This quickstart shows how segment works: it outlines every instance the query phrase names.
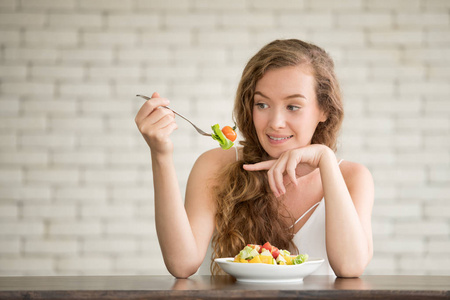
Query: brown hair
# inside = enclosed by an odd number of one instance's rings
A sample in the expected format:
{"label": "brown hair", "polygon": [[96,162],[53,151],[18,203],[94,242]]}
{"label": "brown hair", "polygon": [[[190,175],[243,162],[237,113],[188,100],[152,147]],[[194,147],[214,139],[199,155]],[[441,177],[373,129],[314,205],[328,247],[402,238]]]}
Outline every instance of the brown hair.
{"label": "brown hair", "polygon": [[[233,113],[242,138],[243,154],[240,160],[229,165],[219,174],[216,182],[221,182],[214,189],[214,197],[217,204],[217,210],[215,218],[215,232],[213,236],[213,257],[226,257],[236,255],[247,243],[262,244],[268,241],[273,245],[283,249],[287,249],[293,246],[292,237],[293,232],[281,217],[284,211],[290,215],[273,195],[269,187],[266,171],[250,172],[243,170],[242,165],[246,163],[254,163],[266,160],[270,157],[262,147],[258,139],[253,122],[254,93],[256,84],[268,70],[290,66],[296,66],[300,65],[308,67],[315,79],[315,86],[317,99],[319,106],[327,115],[327,121],[319,123],[311,140],[311,144],[325,144],[336,152],[336,141],[343,117],[343,108],[339,85],[334,72],[334,63],[328,54],[322,49],[314,45],[298,40],[291,39],[287,40],[276,40],[263,47],[257,54],[252,57],[244,69],[236,94]],[[213,274],[217,274],[219,270],[215,264],[211,267]]]}

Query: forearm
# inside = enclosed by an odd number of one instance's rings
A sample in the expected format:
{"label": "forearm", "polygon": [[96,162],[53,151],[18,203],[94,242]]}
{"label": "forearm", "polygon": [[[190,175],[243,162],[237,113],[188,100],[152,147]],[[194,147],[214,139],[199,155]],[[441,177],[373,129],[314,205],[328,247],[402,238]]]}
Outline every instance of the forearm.
{"label": "forearm", "polygon": [[[152,153],[152,162],[155,202],[155,220],[157,233],[159,242],[165,263],[169,271],[176,277],[188,277],[197,270],[201,262],[195,262],[193,254],[198,253],[196,244],[186,212],[179,188],[179,185],[172,157],[172,154],[163,156]],[[186,263],[180,264],[183,260]]]}
{"label": "forearm", "polygon": [[368,237],[362,225],[358,214],[341,172],[335,156],[333,152],[329,149],[322,157],[319,165],[323,188],[326,207],[326,244],[329,261],[335,272],[339,276],[348,277],[359,276],[365,268],[371,257]]}

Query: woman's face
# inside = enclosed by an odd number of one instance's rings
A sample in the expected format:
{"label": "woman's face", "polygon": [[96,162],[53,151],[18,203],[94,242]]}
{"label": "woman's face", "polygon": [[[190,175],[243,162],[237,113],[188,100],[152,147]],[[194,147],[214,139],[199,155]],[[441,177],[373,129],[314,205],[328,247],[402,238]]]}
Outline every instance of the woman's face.
{"label": "woman's face", "polygon": [[265,74],[257,83],[255,89],[253,112],[253,122],[260,142],[266,152],[273,158],[277,158],[284,152],[291,149],[302,147],[309,145],[318,123],[326,121],[326,115],[323,111],[319,109],[315,91],[315,79],[304,66],[297,66],[293,67],[286,67],[269,70]]}

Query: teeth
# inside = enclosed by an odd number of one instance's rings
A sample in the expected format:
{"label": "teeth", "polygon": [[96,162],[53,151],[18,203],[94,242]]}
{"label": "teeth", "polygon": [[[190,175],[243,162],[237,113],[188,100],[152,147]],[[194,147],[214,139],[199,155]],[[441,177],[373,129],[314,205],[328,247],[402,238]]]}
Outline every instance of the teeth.
{"label": "teeth", "polygon": [[282,138],[277,138],[270,136],[269,137],[269,138],[276,141],[288,139],[292,137],[293,136],[290,136]]}

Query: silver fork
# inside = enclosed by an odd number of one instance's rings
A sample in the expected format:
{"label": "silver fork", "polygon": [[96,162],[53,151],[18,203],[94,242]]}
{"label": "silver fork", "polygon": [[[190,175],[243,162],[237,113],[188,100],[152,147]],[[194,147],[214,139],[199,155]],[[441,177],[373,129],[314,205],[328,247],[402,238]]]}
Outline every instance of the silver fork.
{"label": "silver fork", "polygon": [[[199,133],[202,135],[210,137],[213,135],[205,132],[198,127],[188,119],[182,115],[178,113],[169,107],[167,106],[160,106],[162,107],[170,110],[175,114],[182,118],[191,124],[197,131]],[[147,96],[141,95],[137,95],[135,96],[140,97],[146,100],[150,100],[151,98]]]}

